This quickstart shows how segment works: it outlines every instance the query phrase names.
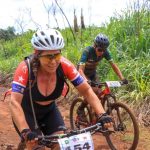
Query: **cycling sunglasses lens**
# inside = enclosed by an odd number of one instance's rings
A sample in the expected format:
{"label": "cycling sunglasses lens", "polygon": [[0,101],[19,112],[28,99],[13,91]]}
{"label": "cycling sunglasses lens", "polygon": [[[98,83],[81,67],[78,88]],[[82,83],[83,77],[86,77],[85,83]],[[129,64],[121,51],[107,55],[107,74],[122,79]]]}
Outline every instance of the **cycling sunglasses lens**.
{"label": "cycling sunglasses lens", "polygon": [[97,47],[98,52],[104,52],[105,50],[99,47]]}
{"label": "cycling sunglasses lens", "polygon": [[57,61],[59,61],[61,57],[61,53],[57,53],[59,54],[52,54],[39,56],[39,57],[43,62],[52,61],[54,59]]}
{"label": "cycling sunglasses lens", "polygon": [[59,61],[61,57],[61,53],[57,53],[59,54],[48,55],[49,59],[56,59],[54,60]]}

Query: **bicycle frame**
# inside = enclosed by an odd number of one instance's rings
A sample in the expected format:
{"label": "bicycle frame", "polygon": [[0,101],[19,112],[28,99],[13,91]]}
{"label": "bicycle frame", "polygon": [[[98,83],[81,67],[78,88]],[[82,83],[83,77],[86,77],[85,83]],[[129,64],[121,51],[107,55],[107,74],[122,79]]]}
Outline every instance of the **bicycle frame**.
{"label": "bicycle frame", "polygon": [[[104,107],[106,100],[107,102],[108,111],[109,111],[111,102],[109,101],[107,97],[109,96],[113,98],[114,102],[113,103],[117,102],[116,101],[116,98],[114,94],[112,93],[110,88],[107,83],[108,82],[99,82],[101,83],[91,81],[88,83],[92,86],[91,87],[99,88],[96,90],[101,89],[101,90],[97,95],[102,104],[103,108]],[[95,124],[97,121],[94,117],[93,115],[92,119],[92,121],[93,119],[92,124]],[[119,82],[121,86],[122,85],[125,84],[120,81],[107,81],[110,82]],[[89,105],[90,109],[93,109],[90,107]],[[104,87],[104,89],[101,88]],[[116,87],[118,87],[117,85]]]}
{"label": "bicycle frame", "polygon": [[106,88],[101,91],[98,96],[100,97],[104,97],[106,95],[111,94],[111,90],[110,89],[106,84]]}
{"label": "bicycle frame", "polygon": [[[101,91],[97,93],[98,98],[103,101],[106,97],[108,95],[109,95],[114,98],[114,99],[116,103],[116,99],[115,96],[111,91],[110,87],[114,87],[112,88],[116,87],[120,87],[120,86],[125,84],[121,81],[114,81],[100,82],[99,83],[94,81],[89,81],[89,85],[90,84],[92,88],[96,88],[94,87],[99,88],[96,90],[100,89]],[[104,89],[101,88],[104,87]],[[102,103],[103,105],[103,102]]]}

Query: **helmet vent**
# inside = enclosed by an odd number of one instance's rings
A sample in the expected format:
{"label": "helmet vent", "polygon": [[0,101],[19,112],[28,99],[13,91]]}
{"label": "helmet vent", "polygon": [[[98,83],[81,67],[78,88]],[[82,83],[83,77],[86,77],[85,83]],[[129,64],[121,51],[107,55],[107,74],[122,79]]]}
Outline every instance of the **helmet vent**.
{"label": "helmet vent", "polygon": [[57,35],[59,34],[57,33],[59,32],[55,31]]}
{"label": "helmet vent", "polygon": [[50,45],[49,41],[47,40],[49,39],[45,39],[46,43],[49,45]]}
{"label": "helmet vent", "polygon": [[39,41],[42,45],[46,46],[44,42],[40,40]]}
{"label": "helmet vent", "polygon": [[57,36],[57,45],[59,42],[59,38]]}
{"label": "helmet vent", "polygon": [[39,44],[34,42],[34,43],[38,48],[39,46]]}
{"label": "helmet vent", "polygon": [[61,45],[63,40],[61,38],[60,45]]}
{"label": "helmet vent", "polygon": [[54,36],[52,35],[50,35],[51,40],[54,45]]}
{"label": "helmet vent", "polygon": [[45,34],[43,31],[39,32],[42,33],[40,34],[44,36]]}

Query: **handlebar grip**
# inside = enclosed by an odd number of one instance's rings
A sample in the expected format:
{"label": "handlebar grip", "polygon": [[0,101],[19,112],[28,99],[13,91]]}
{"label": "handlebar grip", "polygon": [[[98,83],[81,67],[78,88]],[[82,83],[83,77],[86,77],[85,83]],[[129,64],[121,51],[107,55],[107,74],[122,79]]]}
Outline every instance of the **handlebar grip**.
{"label": "handlebar grip", "polygon": [[130,82],[126,79],[124,79],[121,81],[121,85],[124,85],[129,83]]}
{"label": "handlebar grip", "polygon": [[106,82],[100,82],[88,80],[88,83],[93,87],[99,87],[106,86]]}

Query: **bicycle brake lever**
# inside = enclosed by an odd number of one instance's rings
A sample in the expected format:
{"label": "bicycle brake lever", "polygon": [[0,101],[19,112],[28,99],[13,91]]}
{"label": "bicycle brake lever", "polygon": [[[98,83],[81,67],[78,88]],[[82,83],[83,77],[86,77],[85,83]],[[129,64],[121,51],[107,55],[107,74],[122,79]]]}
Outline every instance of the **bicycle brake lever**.
{"label": "bicycle brake lever", "polygon": [[104,128],[101,130],[101,133],[106,134],[104,135],[109,134],[109,135],[116,132],[113,130],[111,130]]}
{"label": "bicycle brake lever", "polygon": [[74,130],[70,131],[71,132],[67,135],[71,136],[69,135],[75,135],[79,133],[78,130]]}

